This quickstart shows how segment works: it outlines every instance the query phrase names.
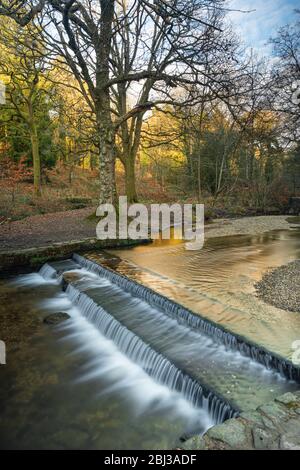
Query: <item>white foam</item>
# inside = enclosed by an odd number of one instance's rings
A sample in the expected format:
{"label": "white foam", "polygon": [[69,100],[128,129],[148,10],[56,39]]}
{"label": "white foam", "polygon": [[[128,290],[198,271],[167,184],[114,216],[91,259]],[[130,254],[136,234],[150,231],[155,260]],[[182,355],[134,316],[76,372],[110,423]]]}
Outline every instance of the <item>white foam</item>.
{"label": "white foam", "polygon": [[[100,395],[117,392],[125,402],[129,402],[130,407],[137,416],[154,410],[168,413],[170,420],[183,419],[187,424],[187,428],[196,428],[206,430],[214,424],[206,411],[194,407],[178,393],[171,390],[166,386],[157,383],[138,365],[125,356],[112,341],[105,338],[97,328],[87,321],[78,308],[74,306],[67,311],[73,321],[59,327],[66,332],[63,341],[74,341],[76,345],[72,353],[79,355],[84,351],[91,352],[92,358],[81,369],[79,377],[74,382],[74,387],[79,382],[87,382],[96,380],[105,377],[106,386],[99,391]],[[57,307],[62,300],[61,294],[57,299]]]}

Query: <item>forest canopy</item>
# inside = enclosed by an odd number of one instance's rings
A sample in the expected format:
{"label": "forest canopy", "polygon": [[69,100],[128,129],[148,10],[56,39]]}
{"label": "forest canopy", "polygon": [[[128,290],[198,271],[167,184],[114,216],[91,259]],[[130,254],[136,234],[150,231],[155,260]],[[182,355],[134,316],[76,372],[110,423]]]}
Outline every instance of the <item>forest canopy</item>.
{"label": "forest canopy", "polygon": [[68,0],[16,1],[0,1],[0,80],[5,88],[5,103],[0,105],[0,185],[4,189],[0,209],[2,215],[17,218],[31,213],[53,211],[105,202],[116,202],[117,194],[126,194],[130,202],[158,200],[204,202],[221,211],[225,206],[238,213],[249,212],[282,211],[290,196],[300,194],[300,180],[299,92],[300,86],[300,11],[294,11],[294,21],[283,27],[270,40],[273,57],[261,57],[245,46],[231,25],[228,13],[230,9],[227,0]]}

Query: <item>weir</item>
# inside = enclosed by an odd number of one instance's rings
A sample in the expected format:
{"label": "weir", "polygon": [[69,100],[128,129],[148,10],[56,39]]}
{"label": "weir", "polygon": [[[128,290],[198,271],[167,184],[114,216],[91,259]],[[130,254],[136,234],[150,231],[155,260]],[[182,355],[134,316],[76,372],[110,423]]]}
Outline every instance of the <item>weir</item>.
{"label": "weir", "polygon": [[80,310],[90,323],[97,327],[102,334],[107,338],[112,340],[122,352],[140,366],[153,378],[159,383],[168,386],[170,389],[178,392],[191,403],[195,406],[203,408],[208,411],[215,423],[219,423],[238,414],[237,411],[231,405],[199,383],[183,371],[179,369],[166,358],[152,348],[113,317],[84,293],[79,291],[74,285],[69,284],[66,289],[67,294],[74,304],[78,306]]}
{"label": "weir", "polygon": [[237,351],[242,355],[262,365],[267,369],[277,371],[285,378],[300,383],[300,368],[296,366],[290,361],[271,352],[256,344],[252,343],[244,338],[228,331],[222,326],[203,318],[187,308],[141,284],[121,274],[114,271],[110,267],[105,267],[86,258],[74,253],[73,258],[76,263],[96,274],[108,280],[133,296],[146,302],[153,307],[163,311],[165,314],[174,319],[180,324],[185,325],[192,329],[200,332],[211,338],[216,342],[222,344],[227,348],[233,351]]}
{"label": "weir", "polygon": [[57,273],[56,269],[49,264],[47,263],[45,263],[41,268],[39,272],[39,274],[43,277],[48,280],[53,279],[56,277]]}
{"label": "weir", "polygon": [[81,256],[75,254],[72,260],[46,263],[40,272],[45,278],[52,279],[56,277],[57,283],[61,283],[73,305],[77,307],[81,314],[108,339],[112,341],[123,354],[140,367],[157,382],[180,394],[194,406],[207,412],[215,424],[235,416],[241,411],[253,409],[257,406],[286,391],[294,391],[298,384],[281,378],[278,372],[273,371],[237,350],[223,345],[219,335],[215,338],[203,331],[185,322],[183,315],[177,317],[177,303],[170,309],[172,301],[135,282]]}
{"label": "weir", "polygon": [[[83,269],[78,272],[80,265],[76,261],[68,260],[46,264],[41,268],[40,273],[47,277],[52,276],[55,271],[58,282],[63,280],[63,287],[73,304],[78,307],[82,315],[106,337],[114,342],[120,351],[137,364],[151,377],[158,383],[166,386],[170,389],[179,393],[194,406],[203,409],[208,413],[212,420],[216,424],[238,415],[239,409],[233,405],[227,400],[210,389],[205,384],[201,383],[183,369],[179,367],[158,351],[148,344],[135,334],[97,303],[87,294],[76,287],[80,283],[80,274],[84,278],[85,273]],[[79,282],[70,283],[61,276],[65,272],[72,274],[75,269],[79,278]],[[94,279],[87,279],[88,286],[93,284]]]}
{"label": "weir", "polygon": [[63,275],[66,282],[70,282],[79,290],[84,293],[129,330],[177,366],[210,390],[222,397],[233,405],[235,409],[248,410],[252,409],[264,402],[287,391],[292,391],[297,387],[296,383],[287,381],[274,371],[268,370],[262,365],[242,355],[237,351],[233,351],[204,334],[179,323],[159,309],[152,307],[145,301],[132,295],[107,279],[83,268],[79,271]]}

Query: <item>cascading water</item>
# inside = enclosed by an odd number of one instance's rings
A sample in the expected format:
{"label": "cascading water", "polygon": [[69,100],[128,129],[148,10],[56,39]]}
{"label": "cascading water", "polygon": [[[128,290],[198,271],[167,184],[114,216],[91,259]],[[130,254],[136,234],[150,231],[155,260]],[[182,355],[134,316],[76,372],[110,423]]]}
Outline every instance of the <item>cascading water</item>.
{"label": "cascading water", "polygon": [[85,294],[69,284],[66,290],[67,294],[74,304],[78,306],[83,315],[93,324],[98,328],[105,337],[111,339],[123,353],[139,365],[153,378],[159,383],[166,385],[172,390],[179,392],[190,402],[194,405],[206,409],[210,414],[214,422],[218,423],[236,415],[237,411],[222,399],[201,385],[194,379],[183,371],[179,369],[166,358],[145,343]]}
{"label": "cascading water", "polygon": [[167,315],[161,310],[152,307],[145,301],[133,296],[110,281],[86,269],[82,269],[64,274],[64,282],[73,284],[77,289],[84,293],[124,326],[160,354],[207,388],[231,403],[233,407],[244,411],[254,409],[261,404],[287,391],[293,392],[298,386],[295,382],[287,381],[277,372],[267,369],[262,365],[242,355],[238,351],[233,351],[200,332],[191,329]]}
{"label": "cascading water", "polygon": [[[9,348],[9,361],[0,374],[1,403],[0,436],[0,449],[118,449],[164,449],[177,448],[180,444],[179,438],[204,432],[215,423],[204,409],[194,407],[179,393],[159,384],[137,364],[120,351],[114,342],[102,334],[95,325],[91,324],[78,308],[74,306],[55,278],[47,281],[37,273],[21,275],[0,284],[1,307],[0,323],[5,325],[5,334],[22,347]],[[43,322],[46,317],[61,311],[67,312],[71,318],[56,326],[51,326]],[[85,277],[87,271],[82,270]]]}
{"label": "cascading water", "polygon": [[[50,263],[50,268],[57,272],[57,280],[61,279],[67,296],[83,318],[116,346],[121,353],[143,370],[157,383],[180,395],[189,403],[207,416],[214,423],[219,423],[237,414],[241,410],[249,410],[286,391],[293,391],[297,385],[293,382],[287,382],[276,373],[269,370],[233,348],[225,347],[219,337],[217,341],[211,335],[190,326],[183,316],[177,317],[179,305],[140,285],[113,271],[79,256],[75,255],[73,260]],[[41,272],[50,272],[44,266]]]}
{"label": "cascading water", "polygon": [[197,251],[188,251],[180,240],[175,244],[170,240],[154,241],[151,245],[137,247],[130,249],[110,249],[108,253],[95,252],[83,255],[89,259],[104,266],[110,267],[115,271],[150,288],[168,298],[182,305],[206,320],[220,326],[225,330],[244,339],[248,343],[260,346],[273,354],[291,361],[293,356],[293,342],[300,338],[300,316],[295,313],[270,305],[256,295],[255,283],[261,280],[266,272],[300,257],[300,231],[281,230],[255,235],[244,236],[242,235],[210,238],[208,230],[204,247]]}
{"label": "cascading water", "polygon": [[206,335],[223,344],[228,348],[239,352],[243,355],[261,364],[267,368],[275,370],[288,379],[300,383],[300,369],[292,364],[293,363],[266,350],[262,347],[251,343],[242,338],[227,331],[219,325],[213,323],[192,312],[192,311],[142,285],[106,267],[104,267],[79,255],[75,254],[73,258],[79,265],[109,280],[134,296],[144,300],[150,305],[161,310],[171,317],[176,319],[179,323],[184,324],[193,329],[201,331]]}
{"label": "cascading water", "polygon": [[41,268],[39,272],[40,275],[47,280],[55,279],[57,276],[57,272],[50,264],[46,263],[41,267]]}
{"label": "cascading water", "polygon": [[[13,324],[22,317],[24,329],[29,329],[28,347],[24,346],[21,352],[12,352],[6,375],[2,379],[1,390],[8,416],[14,416],[14,430],[7,428],[5,421],[0,424],[0,434],[7,436],[6,441],[27,449],[33,441],[40,448],[46,445],[68,448],[73,445],[75,435],[77,448],[126,448],[149,447],[149,436],[161,449],[161,436],[167,435],[169,444],[164,445],[168,449],[181,435],[185,437],[204,432],[212,425],[235,415],[237,410],[252,410],[283,393],[296,390],[298,384],[286,380],[273,370],[274,355],[248,342],[207,319],[203,319],[190,310],[139,283],[140,275],[135,275],[115,259],[116,270],[110,269],[110,261],[102,261],[99,254],[90,254],[91,262],[77,255],[71,260],[45,263],[39,273],[33,273],[18,277],[8,283],[8,290],[15,294],[7,295],[2,316],[13,310]],[[11,392],[15,377],[31,385],[23,391],[28,393],[30,405],[24,415],[18,393]],[[41,320],[50,314],[65,310],[70,316],[69,320],[56,327],[46,326]],[[27,371],[20,364],[26,357],[30,362],[31,368],[35,367],[36,384],[31,373],[29,382],[26,377]],[[46,397],[49,416],[45,416],[44,407],[31,391],[33,382],[40,396]],[[283,375],[295,378],[295,370],[288,372],[282,368]],[[49,381],[40,382],[40,377],[49,376]],[[38,333],[31,341],[33,326]],[[263,360],[255,355],[263,350]],[[20,301],[20,309],[16,310],[14,304]],[[57,375],[47,374],[57,368]],[[162,432],[162,422],[168,432]],[[21,432],[25,425],[30,431]],[[132,429],[131,437],[125,430]],[[23,415],[18,423],[17,415]]]}

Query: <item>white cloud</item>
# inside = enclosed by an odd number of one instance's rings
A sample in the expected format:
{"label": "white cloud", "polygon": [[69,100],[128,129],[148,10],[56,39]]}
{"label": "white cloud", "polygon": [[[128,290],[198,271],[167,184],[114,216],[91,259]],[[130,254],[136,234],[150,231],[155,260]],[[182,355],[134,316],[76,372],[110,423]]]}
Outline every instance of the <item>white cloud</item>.
{"label": "white cloud", "polygon": [[293,12],[296,7],[296,0],[232,0],[228,3],[231,9],[252,11],[249,13],[244,13],[237,11],[229,12],[229,18],[238,34],[246,45],[253,48],[258,51],[260,55],[267,55],[271,54],[271,46],[267,44],[270,37],[276,35],[278,28],[288,23],[293,17]]}

